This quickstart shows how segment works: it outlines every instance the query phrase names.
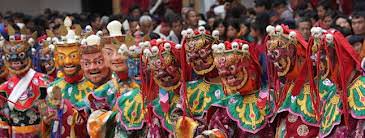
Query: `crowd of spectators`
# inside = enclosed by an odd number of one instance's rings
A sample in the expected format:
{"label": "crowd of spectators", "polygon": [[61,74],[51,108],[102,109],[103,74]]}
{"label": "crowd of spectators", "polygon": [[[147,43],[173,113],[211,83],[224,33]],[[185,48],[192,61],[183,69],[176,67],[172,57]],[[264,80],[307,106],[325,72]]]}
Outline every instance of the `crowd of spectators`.
{"label": "crowd of spectators", "polygon": [[137,31],[142,33],[142,35],[148,35],[151,39],[156,38],[165,38],[180,44],[182,37],[181,33],[183,29],[191,28],[196,29],[200,26],[204,26],[208,31],[218,30],[220,34],[220,41],[230,41],[237,38],[245,39],[258,45],[262,45],[266,34],[265,29],[267,25],[286,24],[292,29],[296,29],[303,35],[305,39],[309,39],[311,27],[318,26],[327,29],[333,28],[338,30],[344,34],[358,51],[365,36],[365,1],[357,0],[352,0],[352,8],[343,8],[343,5],[334,0],[255,0],[255,8],[247,8],[238,0],[217,0],[206,13],[199,13],[192,8],[188,7],[183,7],[179,13],[173,6],[168,6],[168,0],[161,4],[163,8],[157,6],[157,11],[152,14],[148,11],[144,11],[137,5],[129,7],[128,14],[102,15],[95,13],[61,13],[47,8],[41,15],[31,16],[25,13],[11,12],[0,13],[0,29],[7,25],[11,25],[17,28],[21,28],[25,26],[32,31],[37,31],[39,37],[44,35],[46,30],[55,31],[63,22],[64,16],[70,16],[74,23],[80,24],[83,28],[90,24],[94,32],[101,30],[105,32],[107,23],[113,20],[120,20],[123,24],[123,31],[125,34],[136,35]]}

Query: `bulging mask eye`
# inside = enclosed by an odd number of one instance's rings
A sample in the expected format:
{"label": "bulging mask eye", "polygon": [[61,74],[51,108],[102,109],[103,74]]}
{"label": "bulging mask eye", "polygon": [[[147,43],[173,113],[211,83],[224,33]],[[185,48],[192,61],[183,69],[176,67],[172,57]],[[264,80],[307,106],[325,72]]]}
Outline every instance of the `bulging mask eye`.
{"label": "bulging mask eye", "polygon": [[161,62],[162,61],[158,60],[154,63],[159,67],[161,66]]}
{"label": "bulging mask eye", "polygon": [[25,58],[25,54],[26,53],[22,52],[17,55],[21,58]]}
{"label": "bulging mask eye", "polygon": [[104,61],[100,60],[98,61],[97,62],[98,66],[99,65],[103,64],[103,62]]}
{"label": "bulging mask eye", "polygon": [[221,58],[219,58],[219,63],[223,63],[227,60],[223,57]]}
{"label": "bulging mask eye", "polygon": [[11,56],[7,54],[5,57],[5,60],[10,60],[10,58]]}
{"label": "bulging mask eye", "polygon": [[231,70],[233,73],[236,69],[236,66],[232,65],[229,67],[230,72]]}

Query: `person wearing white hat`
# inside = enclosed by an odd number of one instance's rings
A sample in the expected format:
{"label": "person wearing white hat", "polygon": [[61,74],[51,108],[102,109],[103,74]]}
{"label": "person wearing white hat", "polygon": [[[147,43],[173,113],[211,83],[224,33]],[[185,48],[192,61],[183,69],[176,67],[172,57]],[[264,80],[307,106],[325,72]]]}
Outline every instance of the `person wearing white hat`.
{"label": "person wearing white hat", "polygon": [[[59,70],[58,79],[50,84],[48,87],[56,87],[60,88],[60,91],[53,91],[51,89],[47,92],[51,94],[46,99],[58,99],[52,96],[61,95],[55,92],[60,92],[62,96],[61,102],[62,102],[60,106],[56,106],[56,104],[51,100],[47,100],[50,113],[44,117],[49,119],[51,121],[45,124],[49,129],[45,130],[50,136],[55,137],[71,137],[75,136],[82,137],[88,137],[87,133],[85,129],[84,130],[89,113],[89,110],[87,104],[84,100],[88,92],[89,92],[95,87],[90,81],[83,79],[83,72],[81,69],[80,59],[81,31],[81,27],[76,24],[72,24],[71,18],[66,17],[64,21],[64,25],[60,27],[58,31],[60,36],[51,39],[55,45],[54,52],[55,63],[58,70]],[[72,25],[75,29],[71,29]]]}

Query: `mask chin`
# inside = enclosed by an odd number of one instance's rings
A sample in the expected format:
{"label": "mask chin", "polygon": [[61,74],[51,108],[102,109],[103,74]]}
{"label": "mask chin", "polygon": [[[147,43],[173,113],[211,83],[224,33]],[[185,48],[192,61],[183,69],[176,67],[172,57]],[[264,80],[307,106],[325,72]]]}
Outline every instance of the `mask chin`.
{"label": "mask chin", "polygon": [[26,65],[22,68],[18,70],[12,69],[9,62],[5,62],[7,67],[8,67],[9,72],[15,75],[21,75],[26,73],[31,67],[31,60],[28,58],[23,61],[26,62]]}
{"label": "mask chin", "polygon": [[97,86],[99,86],[106,83],[106,82],[110,80],[111,75],[110,71],[112,70],[108,69],[105,69],[107,70],[101,70],[101,73],[99,73],[103,76],[99,76],[102,78],[100,80],[96,79],[97,80],[91,80],[91,79],[89,80]]}
{"label": "mask chin", "polygon": [[[230,91],[236,91],[240,89],[245,86],[245,85],[248,80],[248,73],[246,69],[244,68],[243,68],[241,73],[239,74],[227,76],[225,76],[225,84]],[[233,80],[234,77],[234,81],[233,81],[229,83],[230,80]],[[231,77],[232,79],[229,78]]]}
{"label": "mask chin", "polygon": [[[180,83],[179,79],[181,76],[180,72],[181,72],[180,70],[176,72],[179,72],[175,74],[178,76],[175,76],[166,72],[167,71],[163,71],[166,73],[164,74],[169,74],[162,77],[153,76],[153,78],[157,85],[164,89],[169,91],[177,89],[181,84],[181,81]],[[167,76],[170,79],[166,79]]]}
{"label": "mask chin", "polygon": [[71,73],[67,73],[64,68],[66,67],[62,67],[61,69],[62,73],[66,76],[71,77],[78,75],[81,69],[81,66],[79,65],[75,65],[76,67],[75,72]]}

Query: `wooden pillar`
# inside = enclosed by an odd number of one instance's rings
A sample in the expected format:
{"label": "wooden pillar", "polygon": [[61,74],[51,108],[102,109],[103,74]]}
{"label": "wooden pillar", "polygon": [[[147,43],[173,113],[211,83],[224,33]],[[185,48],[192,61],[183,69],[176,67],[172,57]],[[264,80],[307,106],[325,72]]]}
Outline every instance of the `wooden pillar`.
{"label": "wooden pillar", "polygon": [[182,3],[183,7],[187,7],[190,6],[190,1],[192,0],[182,0]]}
{"label": "wooden pillar", "polygon": [[194,6],[192,7],[195,11],[199,12],[200,11],[201,1],[199,0],[182,0],[183,7],[190,7],[192,5]]}
{"label": "wooden pillar", "polygon": [[194,1],[194,9],[197,13],[201,13],[200,12],[202,1],[201,0],[198,0]]}
{"label": "wooden pillar", "polygon": [[121,12],[121,7],[120,9],[121,5],[121,1],[123,0],[112,0],[112,2],[113,14],[120,14]]}

